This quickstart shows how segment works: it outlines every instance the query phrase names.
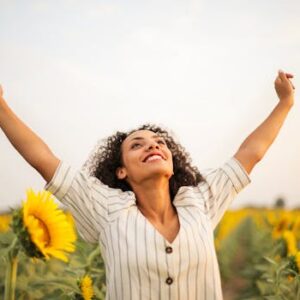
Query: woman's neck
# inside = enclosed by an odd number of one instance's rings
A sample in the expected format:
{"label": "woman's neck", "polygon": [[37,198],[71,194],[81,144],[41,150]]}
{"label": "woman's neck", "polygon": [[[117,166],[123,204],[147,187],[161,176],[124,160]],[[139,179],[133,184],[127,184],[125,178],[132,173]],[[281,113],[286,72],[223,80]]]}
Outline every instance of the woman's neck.
{"label": "woman's neck", "polygon": [[156,223],[164,224],[169,222],[173,218],[176,213],[176,211],[172,204],[169,189],[169,181],[162,180],[160,181],[148,182],[142,185],[133,186],[133,189],[136,196],[137,201],[137,205],[140,210],[144,216]]}

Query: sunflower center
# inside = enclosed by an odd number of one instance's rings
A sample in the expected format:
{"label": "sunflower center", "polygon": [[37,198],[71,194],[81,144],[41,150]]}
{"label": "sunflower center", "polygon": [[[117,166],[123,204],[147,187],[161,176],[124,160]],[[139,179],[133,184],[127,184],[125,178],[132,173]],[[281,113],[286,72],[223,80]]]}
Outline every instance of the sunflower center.
{"label": "sunflower center", "polygon": [[50,234],[48,228],[44,222],[40,219],[38,217],[34,216],[34,218],[38,221],[38,225],[42,231],[41,239],[45,244],[45,246],[48,246],[50,243],[51,239]]}
{"label": "sunflower center", "polygon": [[278,226],[278,231],[279,231],[283,230],[286,226],[286,222],[285,221],[281,221]]}

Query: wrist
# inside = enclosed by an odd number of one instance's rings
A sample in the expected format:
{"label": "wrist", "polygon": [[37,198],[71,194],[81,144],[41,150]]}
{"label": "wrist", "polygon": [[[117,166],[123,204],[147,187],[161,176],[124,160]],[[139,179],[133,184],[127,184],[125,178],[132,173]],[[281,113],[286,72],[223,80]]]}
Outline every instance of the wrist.
{"label": "wrist", "polygon": [[0,97],[0,112],[2,112],[6,111],[8,106],[6,102],[3,97]]}
{"label": "wrist", "polygon": [[5,101],[4,101],[3,97],[0,96],[0,110],[4,105]]}
{"label": "wrist", "polygon": [[280,98],[279,103],[280,105],[290,108],[294,105],[294,96],[286,96],[288,97],[284,97]]}

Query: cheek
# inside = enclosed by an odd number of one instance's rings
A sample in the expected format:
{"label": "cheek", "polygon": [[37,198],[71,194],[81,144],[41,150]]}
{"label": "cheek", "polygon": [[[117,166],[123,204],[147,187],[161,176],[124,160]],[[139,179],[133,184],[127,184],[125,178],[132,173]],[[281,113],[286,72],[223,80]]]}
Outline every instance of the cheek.
{"label": "cheek", "polygon": [[171,154],[170,160],[170,164],[173,171],[174,168],[174,161],[172,155]]}
{"label": "cheek", "polygon": [[167,164],[169,168],[173,168],[173,159],[172,152],[168,149],[167,148],[164,152],[164,154],[168,157],[167,162]]}
{"label": "cheek", "polygon": [[171,151],[169,149],[168,152],[168,156],[170,161],[173,162],[173,156]]}
{"label": "cheek", "polygon": [[170,165],[173,170],[174,166],[173,161],[171,158]]}
{"label": "cheek", "polygon": [[135,168],[136,165],[141,163],[140,161],[140,157],[137,152],[133,152],[131,153],[127,153],[123,158],[124,162],[124,166],[128,169],[132,169]]}

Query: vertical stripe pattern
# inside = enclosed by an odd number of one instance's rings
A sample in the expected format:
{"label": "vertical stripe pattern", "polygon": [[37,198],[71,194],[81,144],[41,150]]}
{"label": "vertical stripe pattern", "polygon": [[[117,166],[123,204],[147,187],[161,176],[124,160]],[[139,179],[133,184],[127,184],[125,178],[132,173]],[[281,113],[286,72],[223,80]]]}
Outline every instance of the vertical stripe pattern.
{"label": "vertical stripe pattern", "polygon": [[207,169],[201,172],[205,180],[195,187],[182,186],[172,201],[177,210],[180,226],[179,232],[172,242],[167,240],[138,209],[134,193],[110,188],[102,183],[96,178],[88,176],[83,170],[76,171],[68,164],[61,161],[52,179],[44,186],[72,212],[79,232],[86,241],[94,243],[100,243],[101,251],[105,265],[107,291],[105,300],[138,300],[142,299],[199,300],[222,300],[221,279],[214,244],[213,231],[237,194],[252,181],[240,163],[233,156],[220,167],[215,169]]}

